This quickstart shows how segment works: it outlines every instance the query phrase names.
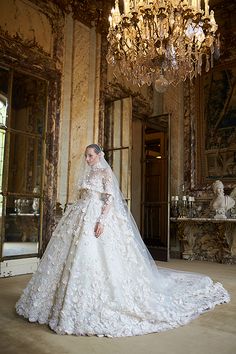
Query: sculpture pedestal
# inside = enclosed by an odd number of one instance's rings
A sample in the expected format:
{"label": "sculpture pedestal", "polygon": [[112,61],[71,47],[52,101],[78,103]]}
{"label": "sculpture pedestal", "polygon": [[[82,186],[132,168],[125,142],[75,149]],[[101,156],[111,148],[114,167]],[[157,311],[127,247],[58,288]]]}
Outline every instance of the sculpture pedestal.
{"label": "sculpture pedestal", "polygon": [[171,222],[176,224],[177,236],[181,243],[182,247],[182,258],[188,260],[203,260],[224,263],[236,264],[236,219],[223,219],[201,218],[170,218]]}

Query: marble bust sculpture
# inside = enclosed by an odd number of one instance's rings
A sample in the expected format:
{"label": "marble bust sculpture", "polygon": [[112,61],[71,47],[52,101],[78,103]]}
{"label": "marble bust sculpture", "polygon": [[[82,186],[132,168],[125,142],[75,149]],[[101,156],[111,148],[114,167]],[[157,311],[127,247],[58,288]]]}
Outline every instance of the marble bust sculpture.
{"label": "marble bust sculpture", "polygon": [[[236,185],[231,192],[230,195],[230,197],[234,199],[235,203],[234,207],[231,209],[231,214],[233,218],[236,218]],[[236,239],[235,240],[236,242]]]}
{"label": "marble bust sculpture", "polygon": [[214,182],[212,186],[215,197],[212,201],[211,206],[214,211],[215,209],[215,214],[214,218],[217,219],[227,219],[226,212],[235,206],[235,200],[231,197],[227,195],[224,195],[224,187],[223,183],[219,180],[218,180]]}

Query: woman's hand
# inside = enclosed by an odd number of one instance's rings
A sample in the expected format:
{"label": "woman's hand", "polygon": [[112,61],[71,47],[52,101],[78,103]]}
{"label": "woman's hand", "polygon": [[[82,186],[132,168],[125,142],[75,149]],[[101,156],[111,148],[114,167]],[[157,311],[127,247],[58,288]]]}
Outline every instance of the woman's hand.
{"label": "woman's hand", "polygon": [[99,221],[98,224],[97,222],[94,230],[95,234],[96,239],[97,238],[103,233],[104,227]]}

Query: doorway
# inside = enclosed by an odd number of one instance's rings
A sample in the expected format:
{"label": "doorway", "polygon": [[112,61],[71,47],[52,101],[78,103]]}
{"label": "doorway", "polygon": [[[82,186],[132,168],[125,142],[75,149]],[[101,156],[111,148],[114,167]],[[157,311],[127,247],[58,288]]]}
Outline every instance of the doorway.
{"label": "doorway", "polygon": [[[154,259],[164,261],[168,261],[169,257],[169,210],[168,195],[169,179],[168,175],[169,161],[168,150],[169,152],[168,125],[168,115],[162,115],[164,116],[148,119],[143,129],[143,191],[142,214],[142,229],[143,239]],[[166,118],[162,121],[166,123],[161,125],[160,125],[160,118]]]}
{"label": "doorway", "polygon": [[105,117],[104,128],[104,147],[106,158],[113,169],[119,183],[121,190],[134,217],[143,239],[154,259],[165,261],[169,260],[169,208],[168,199],[169,181],[168,174],[169,162],[168,148],[169,140],[169,114],[146,118],[145,120],[136,118],[132,111],[132,101],[131,97],[106,102]]}

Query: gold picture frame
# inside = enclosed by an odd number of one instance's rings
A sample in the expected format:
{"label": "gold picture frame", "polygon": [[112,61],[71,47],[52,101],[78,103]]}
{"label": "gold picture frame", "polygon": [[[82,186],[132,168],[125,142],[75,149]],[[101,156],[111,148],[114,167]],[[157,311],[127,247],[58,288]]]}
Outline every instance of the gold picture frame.
{"label": "gold picture frame", "polygon": [[197,145],[196,157],[197,173],[197,179],[198,183],[205,185],[217,179],[221,179],[225,183],[229,183],[236,182],[236,61],[215,67],[210,72],[203,74],[198,81],[197,99],[196,104],[197,108],[197,125],[196,123],[197,133],[196,139]]}

